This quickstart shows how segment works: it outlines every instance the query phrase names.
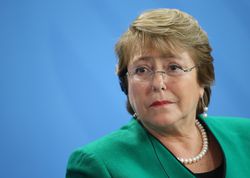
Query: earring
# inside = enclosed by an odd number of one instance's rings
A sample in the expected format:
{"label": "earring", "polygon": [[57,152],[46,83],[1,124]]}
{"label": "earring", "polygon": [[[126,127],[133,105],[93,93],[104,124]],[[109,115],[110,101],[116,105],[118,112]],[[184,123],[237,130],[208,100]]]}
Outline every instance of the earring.
{"label": "earring", "polygon": [[205,104],[203,97],[201,97],[203,109],[203,111],[202,115],[205,119],[208,115],[207,113],[208,109],[208,108]]}

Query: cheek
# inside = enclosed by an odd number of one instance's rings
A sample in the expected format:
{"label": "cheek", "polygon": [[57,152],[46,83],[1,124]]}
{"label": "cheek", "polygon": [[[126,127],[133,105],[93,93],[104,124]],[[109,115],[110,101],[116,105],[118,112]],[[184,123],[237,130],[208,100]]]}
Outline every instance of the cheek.
{"label": "cheek", "polygon": [[190,75],[185,78],[180,82],[172,83],[171,88],[169,88],[181,101],[187,104],[189,103],[190,104],[195,102],[198,101],[199,98],[203,90],[202,87],[200,87],[196,79],[196,75]]}
{"label": "cheek", "polygon": [[190,105],[190,107],[197,104],[200,97],[200,94],[202,89],[196,82],[192,82],[186,85],[183,85],[179,87],[179,92],[181,96],[180,96],[183,100],[186,103],[184,104]]}
{"label": "cheek", "polygon": [[146,85],[139,83],[141,84],[135,83],[131,81],[132,82],[129,82],[128,90],[128,94],[130,103],[134,109],[135,108],[137,111],[138,107],[144,106],[143,105],[143,103],[146,98],[146,93],[147,87]]}

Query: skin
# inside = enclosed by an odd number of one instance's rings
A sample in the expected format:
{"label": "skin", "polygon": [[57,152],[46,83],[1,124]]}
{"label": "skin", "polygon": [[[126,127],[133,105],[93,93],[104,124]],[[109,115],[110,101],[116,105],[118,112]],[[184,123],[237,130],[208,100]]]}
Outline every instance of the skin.
{"label": "skin", "polygon": [[[128,77],[128,86],[129,100],[144,126],[149,129],[162,135],[177,134],[177,133],[188,132],[189,128],[194,126],[194,124],[196,113],[196,109],[199,98],[203,95],[204,89],[197,83],[196,69],[194,69],[190,72],[184,73],[184,75],[174,77],[165,75],[164,78],[160,73],[155,74],[152,80],[145,82],[135,81],[132,77]],[[177,64],[183,66],[183,68],[189,68],[195,65],[188,52],[181,52],[178,57],[167,57],[155,50],[151,50],[145,54],[136,54],[127,67],[129,72],[134,66],[143,65],[149,66],[155,70],[162,70],[169,64]],[[171,103],[165,105],[154,107],[149,106],[154,102],[165,100]]]}
{"label": "skin", "polygon": [[[197,72],[195,68],[192,71],[184,73],[184,75],[178,76],[164,76],[157,72],[150,81],[145,82],[137,81],[132,77],[128,75],[128,94],[130,103],[137,115],[137,118],[149,132],[161,141],[175,156],[180,157],[187,158],[195,156],[199,153],[202,147],[202,139],[199,131],[195,125],[196,114],[196,110],[199,99],[204,94],[204,88],[199,85],[197,79]],[[184,68],[189,68],[195,65],[194,61],[189,55],[188,51],[183,51],[178,54],[178,57],[172,57],[161,54],[159,51],[151,49],[142,54],[135,54],[129,63],[128,67],[128,71],[139,65],[144,65],[149,66],[155,71],[163,71],[164,67],[173,63],[181,65]],[[209,149],[209,151],[203,159],[196,163],[185,166],[194,172],[204,172],[215,169],[221,162],[221,156],[218,145],[212,136],[210,134],[211,140],[210,148],[212,145],[215,149]],[[150,105],[156,101],[161,101],[163,100],[168,101],[168,103],[160,106],[152,106]]]}

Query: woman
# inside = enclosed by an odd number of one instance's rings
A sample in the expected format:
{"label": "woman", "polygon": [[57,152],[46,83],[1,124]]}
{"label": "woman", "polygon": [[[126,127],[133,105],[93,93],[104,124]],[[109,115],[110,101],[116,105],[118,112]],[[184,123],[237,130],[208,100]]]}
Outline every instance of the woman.
{"label": "woman", "polygon": [[214,81],[214,74],[213,59],[211,55],[211,50],[206,33],[201,28],[196,20],[188,14],[175,9],[158,9],[142,13],[131,25],[127,32],[123,35],[116,45],[116,52],[119,59],[117,70],[122,90],[127,96],[127,110],[134,117],[127,125],[105,137],[76,150],[69,159],[66,178],[91,177],[143,178],[154,178],[173,177],[177,178],[200,177],[247,177],[250,173],[249,163],[250,159],[247,155],[250,144],[250,138],[248,131],[250,124],[249,120],[245,119],[214,117],[207,117],[206,111],[210,100],[211,86]]}

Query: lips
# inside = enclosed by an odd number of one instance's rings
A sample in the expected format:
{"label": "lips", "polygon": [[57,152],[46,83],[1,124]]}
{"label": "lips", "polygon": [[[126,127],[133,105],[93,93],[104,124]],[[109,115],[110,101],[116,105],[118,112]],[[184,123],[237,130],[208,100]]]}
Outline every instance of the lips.
{"label": "lips", "polygon": [[165,105],[174,103],[172,102],[167,100],[164,100],[160,101],[155,101],[149,106],[152,107],[156,107]]}

